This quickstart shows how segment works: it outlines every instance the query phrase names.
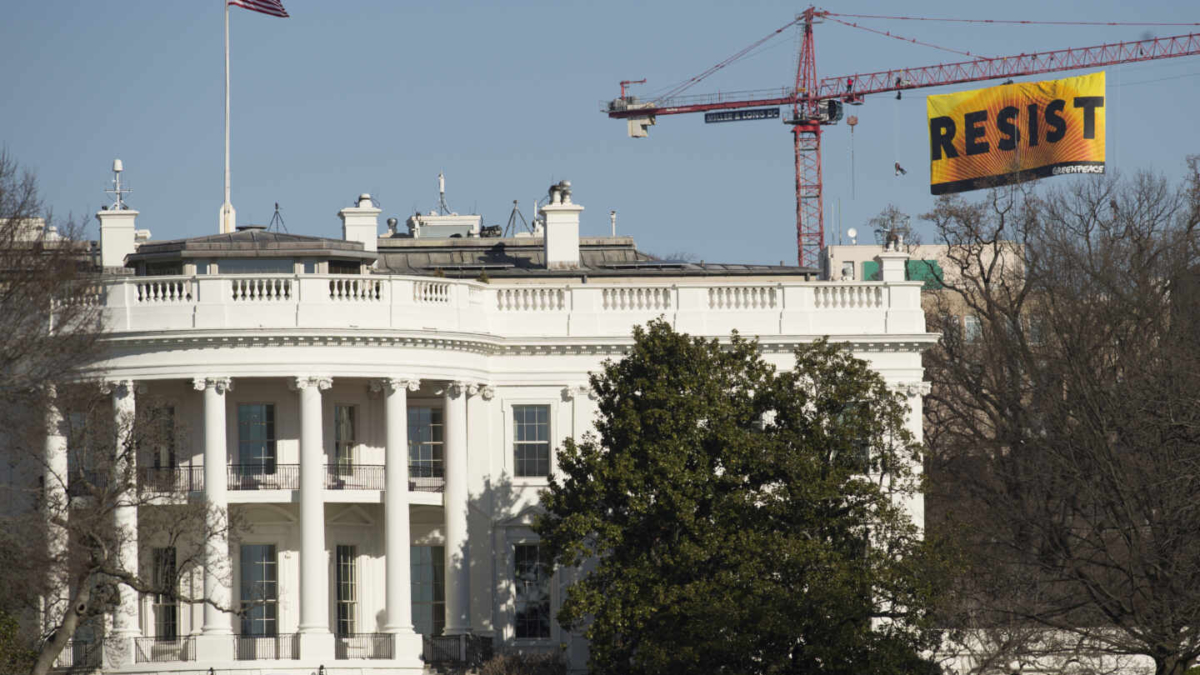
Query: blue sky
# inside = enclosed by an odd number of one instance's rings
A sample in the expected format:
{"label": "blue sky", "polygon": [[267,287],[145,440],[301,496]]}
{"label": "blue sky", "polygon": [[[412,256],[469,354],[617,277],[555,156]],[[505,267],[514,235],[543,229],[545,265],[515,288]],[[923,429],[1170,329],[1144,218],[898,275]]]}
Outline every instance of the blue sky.
{"label": "blue sky", "polygon": [[[635,235],[641,248],[662,254],[684,251],[711,262],[795,261],[793,160],[790,130],[777,120],[705,125],[700,115],[661,117],[647,139],[627,139],[624,124],[599,113],[600,100],[617,97],[619,80],[647,78],[649,92],[693,76],[787,22],[803,5],[780,2],[422,2],[382,0],[283,0],[293,18],[281,19],[233,9],[233,199],[240,223],[267,223],[278,201],[290,232],[340,237],[336,212],[364,190],[380,199],[384,218],[436,207],[436,174],[446,173],[449,206],[503,225],[516,198],[526,216],[552,180],[569,178],[583,213],[583,234],[607,234],[609,209],[618,210],[618,232]],[[40,1],[7,6],[0,34],[10,61],[0,72],[0,145],[38,174],[45,198],[58,214],[90,215],[106,202],[112,158],[121,157],[139,224],[161,239],[214,233],[223,189],[223,0]],[[851,171],[851,134],[845,124],[827,130],[823,144],[827,233],[846,228],[859,227],[890,203],[915,216],[931,208],[924,96],[872,96],[859,108]],[[1108,68],[1108,166],[1126,172],[1148,169],[1179,179],[1186,154],[1200,152],[1200,56]],[[952,3],[916,0],[906,3],[865,1],[826,6],[845,13],[1005,19],[1200,22],[1200,5],[1185,1]],[[991,56],[1179,34],[1200,28],[1023,26],[867,21],[867,25],[947,47]],[[816,28],[818,74],[828,76],[962,60],[955,55],[824,22]],[[793,81],[798,37],[793,30],[688,93],[779,87]],[[895,161],[910,170],[903,178],[892,175]],[[1048,186],[1078,179],[1062,177],[1044,181]]]}

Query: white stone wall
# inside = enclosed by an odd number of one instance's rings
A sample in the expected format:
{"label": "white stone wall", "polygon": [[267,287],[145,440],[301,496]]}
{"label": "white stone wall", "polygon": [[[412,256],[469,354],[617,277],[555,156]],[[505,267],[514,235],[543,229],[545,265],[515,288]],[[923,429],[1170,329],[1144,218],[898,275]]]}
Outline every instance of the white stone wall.
{"label": "white stone wall", "polygon": [[[519,644],[513,641],[513,545],[537,540],[531,528],[544,478],[513,477],[512,405],[548,405],[552,448],[591,429],[596,406],[586,390],[587,376],[629,347],[631,327],[661,316],[681,331],[726,337],[732,329],[760,338],[767,359],[781,368],[791,367],[793,346],[826,335],[847,343],[914,403],[909,428],[920,439],[921,351],[937,337],[925,333],[919,282],[831,284],[788,279],[662,278],[603,281],[478,282],[389,276],[268,275],[126,278],[108,283],[104,297],[110,331],[110,357],[94,369],[95,376],[138,382],[145,397],[174,403],[180,433],[178,464],[204,463],[204,393],[193,386],[193,378],[230,378],[233,387],[222,394],[227,462],[237,462],[237,404],[274,403],[278,464],[300,464],[300,394],[289,385],[297,378],[330,378],[332,386],[320,390],[323,462],[333,463],[333,408],[338,404],[358,407],[356,464],[385,465],[387,418],[383,394],[369,386],[377,378],[416,378],[421,386],[407,393],[407,405],[441,407],[446,387],[463,383],[466,503],[447,503],[451,492],[408,492],[410,544],[445,545],[448,513],[465,512],[469,558],[467,603],[472,631],[508,645],[544,651],[565,648],[578,667],[586,661],[586,644],[555,626],[550,639]],[[387,623],[385,491],[378,489],[322,490],[328,629],[335,629],[336,596],[334,552],[340,543],[359,547],[359,632],[381,632]],[[244,543],[275,543],[279,556],[279,633],[296,632],[308,588],[301,587],[301,495],[298,489],[241,490],[229,485],[228,507],[254,525]],[[348,664],[334,661],[330,644],[303,636],[301,661],[272,663],[271,672],[306,672]],[[196,665],[219,670],[262,669],[254,661],[206,660],[202,654]],[[182,611],[181,634],[198,634],[204,622],[200,608]],[[406,663],[355,661],[356,669],[419,667],[411,657]],[[138,626],[147,637],[153,629],[152,613],[143,601]],[[230,549],[234,566],[231,598],[239,598],[236,542]],[[555,612],[567,578],[559,576],[551,586]],[[920,499],[909,504],[915,518],[922,519]],[[129,663],[128,673],[153,665]]]}

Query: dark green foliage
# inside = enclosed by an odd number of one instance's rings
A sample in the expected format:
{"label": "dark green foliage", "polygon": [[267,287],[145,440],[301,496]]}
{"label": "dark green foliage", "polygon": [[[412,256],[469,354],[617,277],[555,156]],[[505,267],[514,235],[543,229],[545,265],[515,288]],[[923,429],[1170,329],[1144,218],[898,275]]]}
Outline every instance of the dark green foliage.
{"label": "dark green foliage", "polygon": [[499,654],[483,664],[479,675],[566,675],[567,671],[566,662],[557,654]]}
{"label": "dark green foliage", "polygon": [[593,673],[840,673],[859,675],[931,671],[918,655],[937,639],[928,626],[933,570],[918,532],[901,504],[918,486],[910,468],[918,450],[904,425],[907,409],[877,373],[843,349],[823,341],[797,348],[795,369],[781,373],[762,359],[757,344],[735,336],[725,345],[676,333],[658,320],[635,332],[635,344],[627,357],[606,367],[591,383],[599,399],[598,436],[566,441],[558,462],[562,476],[542,495],[547,512],[536,528],[560,565],[590,570],[570,591],[557,620],[588,631]]}
{"label": "dark green foliage", "polygon": [[37,657],[37,652],[29,647],[28,637],[21,635],[20,625],[16,618],[0,610],[0,673],[20,673],[29,671]]}

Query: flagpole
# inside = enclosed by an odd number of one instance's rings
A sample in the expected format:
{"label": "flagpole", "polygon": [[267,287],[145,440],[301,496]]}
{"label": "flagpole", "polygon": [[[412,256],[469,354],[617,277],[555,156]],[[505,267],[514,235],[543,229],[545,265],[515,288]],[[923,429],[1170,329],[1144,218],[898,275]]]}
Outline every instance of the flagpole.
{"label": "flagpole", "polygon": [[235,213],[231,203],[230,154],[230,76],[229,53],[229,6],[227,0],[222,0],[224,7],[225,66],[225,154],[224,177],[224,201],[221,212],[220,233],[228,233],[234,231]]}

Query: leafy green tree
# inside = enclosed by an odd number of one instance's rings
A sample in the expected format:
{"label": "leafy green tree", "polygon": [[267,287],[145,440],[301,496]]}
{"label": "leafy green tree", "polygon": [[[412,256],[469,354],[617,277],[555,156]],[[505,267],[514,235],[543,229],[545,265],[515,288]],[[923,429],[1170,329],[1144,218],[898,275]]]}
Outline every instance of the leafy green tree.
{"label": "leafy green tree", "polygon": [[21,627],[16,618],[0,609],[0,673],[16,673],[28,671],[34,662],[37,655],[36,651],[28,646],[28,640],[21,635]]}
{"label": "leafy green tree", "polygon": [[906,406],[865,362],[824,340],[796,349],[794,369],[781,372],[763,359],[757,344],[734,335],[726,345],[677,333],[661,320],[635,330],[631,352],[590,379],[599,401],[598,432],[578,442],[568,439],[558,458],[561,474],[541,496],[547,511],[535,527],[559,565],[589,570],[571,588],[557,619],[565,625],[584,629],[591,642],[591,670],[596,673],[745,673],[866,674],[932,672],[919,655],[937,642],[930,624],[935,574],[938,567],[902,504],[918,487],[912,468],[919,450],[905,427]]}

